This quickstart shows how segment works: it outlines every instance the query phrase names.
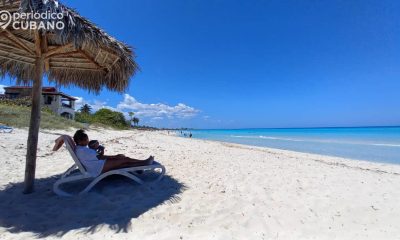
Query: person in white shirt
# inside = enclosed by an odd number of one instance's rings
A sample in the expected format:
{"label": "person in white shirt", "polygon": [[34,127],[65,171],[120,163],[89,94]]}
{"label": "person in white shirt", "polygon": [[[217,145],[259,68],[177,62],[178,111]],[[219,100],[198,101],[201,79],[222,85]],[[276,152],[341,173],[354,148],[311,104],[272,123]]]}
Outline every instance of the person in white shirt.
{"label": "person in white shirt", "polygon": [[151,165],[155,158],[151,155],[148,159],[142,160],[134,159],[126,156],[122,154],[114,155],[98,155],[96,151],[92,149],[88,148],[89,138],[87,134],[82,130],[77,130],[73,138],[77,146],[75,150],[77,156],[84,166],[89,173],[93,176],[97,176],[102,173],[116,169],[126,168],[133,167]]}

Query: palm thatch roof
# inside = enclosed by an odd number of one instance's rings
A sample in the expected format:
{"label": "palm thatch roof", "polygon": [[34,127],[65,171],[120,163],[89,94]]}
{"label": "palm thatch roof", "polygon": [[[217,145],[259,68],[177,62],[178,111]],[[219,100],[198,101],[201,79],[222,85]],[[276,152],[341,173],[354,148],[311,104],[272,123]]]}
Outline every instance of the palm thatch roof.
{"label": "palm thatch roof", "polygon": [[[12,13],[17,12],[43,12],[64,13],[64,29],[45,32],[40,32],[45,38],[44,44],[45,72],[51,82],[66,86],[73,85],[98,93],[104,87],[112,91],[123,92],[129,84],[129,79],[138,71],[138,66],[134,60],[135,55],[130,47],[112,37],[73,10],[54,0],[0,0],[0,11],[6,10]],[[17,84],[30,84],[35,75],[35,61],[37,54],[35,50],[35,31],[16,29],[9,25],[7,29],[0,29],[0,77],[8,75],[17,79]]]}

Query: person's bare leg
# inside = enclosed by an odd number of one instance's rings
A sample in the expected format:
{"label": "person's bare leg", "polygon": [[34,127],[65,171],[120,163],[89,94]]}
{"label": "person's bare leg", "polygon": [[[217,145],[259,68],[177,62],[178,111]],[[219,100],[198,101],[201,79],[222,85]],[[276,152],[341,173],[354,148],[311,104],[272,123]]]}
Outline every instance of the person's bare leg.
{"label": "person's bare leg", "polygon": [[154,162],[154,158],[155,157],[151,156],[148,159],[144,160],[139,160],[126,157],[111,157],[105,161],[105,163],[103,167],[102,173],[113,170],[118,169],[125,168],[143,166],[150,165]]}
{"label": "person's bare leg", "polygon": [[125,159],[126,163],[121,165],[124,167],[131,167],[142,166],[151,165],[153,163],[154,159],[153,155],[152,157],[151,155],[148,159],[144,160],[140,160],[134,159],[127,157]]}
{"label": "person's bare leg", "polygon": [[133,163],[143,163],[147,161],[149,162],[150,160],[150,164],[151,164],[155,157],[151,156],[147,159],[143,160],[136,159],[128,157],[127,157],[124,155],[115,155],[117,156],[113,156],[107,157],[107,160],[116,161],[123,161]]}

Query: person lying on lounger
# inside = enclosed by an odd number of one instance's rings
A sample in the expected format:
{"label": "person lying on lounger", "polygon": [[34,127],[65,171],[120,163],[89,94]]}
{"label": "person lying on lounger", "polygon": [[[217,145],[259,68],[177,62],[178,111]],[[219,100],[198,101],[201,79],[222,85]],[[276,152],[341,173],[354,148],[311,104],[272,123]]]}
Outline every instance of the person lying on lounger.
{"label": "person lying on lounger", "polygon": [[111,156],[107,155],[98,155],[96,150],[88,148],[89,141],[89,137],[84,130],[79,130],[74,134],[73,138],[77,146],[76,147],[75,152],[77,156],[84,166],[88,172],[94,175],[98,175],[102,173],[117,169],[125,168],[143,166],[150,165],[154,162],[154,157],[152,156],[145,160],[140,160],[127,157],[125,155],[121,154]]}

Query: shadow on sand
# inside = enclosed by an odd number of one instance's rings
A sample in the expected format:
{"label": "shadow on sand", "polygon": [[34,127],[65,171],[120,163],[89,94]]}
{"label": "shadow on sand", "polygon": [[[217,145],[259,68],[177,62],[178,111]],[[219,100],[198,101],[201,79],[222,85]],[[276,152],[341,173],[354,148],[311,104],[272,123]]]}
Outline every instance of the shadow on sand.
{"label": "shadow on sand", "polygon": [[[39,238],[50,236],[56,236],[60,237],[72,230],[82,229],[82,233],[94,233],[100,228],[106,226],[118,233],[119,232],[128,232],[130,229],[130,224],[131,220],[138,217],[142,214],[159,205],[164,204],[170,204],[180,200],[178,195],[184,191],[186,187],[173,178],[167,175],[160,182],[147,182],[142,185],[139,185],[129,180],[122,177],[110,177],[102,181],[87,194],[68,198],[59,197],[52,192],[52,185],[59,176],[54,176],[49,178],[37,179],[35,183],[35,193],[27,195],[22,194],[23,183],[10,184],[4,189],[0,191],[0,226],[6,228],[10,233],[31,232]],[[86,186],[81,182],[77,184]]]}

